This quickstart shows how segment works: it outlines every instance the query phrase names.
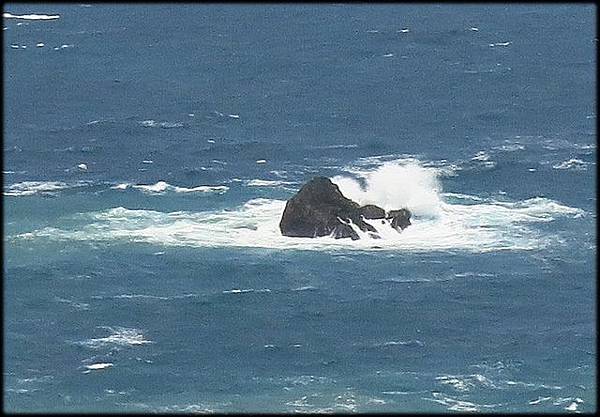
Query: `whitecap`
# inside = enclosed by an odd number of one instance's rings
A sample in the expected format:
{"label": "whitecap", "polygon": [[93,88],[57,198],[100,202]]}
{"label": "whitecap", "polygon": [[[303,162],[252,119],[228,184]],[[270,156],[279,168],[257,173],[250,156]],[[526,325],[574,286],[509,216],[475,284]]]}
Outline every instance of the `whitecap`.
{"label": "whitecap", "polygon": [[[205,193],[225,193],[230,187],[220,185],[218,186],[211,186],[205,185],[188,188],[186,187],[175,186],[163,181],[158,181],[157,183],[145,185],[144,184],[130,185],[133,188],[142,190],[144,192],[152,194],[161,194],[167,191],[172,191],[178,193],[192,193],[196,192]],[[127,187],[120,184],[118,189],[126,189]]]}
{"label": "whitecap", "polygon": [[471,160],[480,161],[488,161],[490,157],[485,151],[479,151],[475,156],[471,158]]}
{"label": "whitecap", "polygon": [[124,190],[130,187],[132,185],[128,183],[121,183],[110,187],[112,189]]}
{"label": "whitecap", "polygon": [[312,286],[300,286],[302,287],[293,288],[292,291],[312,291],[317,289],[316,287]]}
{"label": "whitecap", "polygon": [[294,182],[285,181],[277,180],[268,180],[256,179],[252,179],[244,183],[248,186],[253,187],[278,187],[286,185],[295,184]]}
{"label": "whitecap", "polygon": [[378,343],[373,346],[377,347],[381,347],[400,346],[424,346],[424,343],[420,341],[415,339],[416,340],[400,341],[389,341],[381,343]]}
{"label": "whitecap", "polygon": [[553,398],[551,397],[539,397],[535,400],[532,400],[527,403],[531,405],[536,405],[549,400]]}
{"label": "whitecap", "polygon": [[77,310],[89,310],[89,304],[87,303],[79,303],[72,300],[60,298],[61,297],[57,297],[54,299],[58,302],[70,305],[71,306]]}
{"label": "whitecap", "polygon": [[517,142],[508,142],[505,144],[493,147],[493,149],[502,151],[507,152],[513,152],[523,150],[525,149],[525,146]]}
{"label": "whitecap", "polygon": [[112,363],[95,363],[93,364],[87,365],[84,367],[88,370],[84,372],[87,373],[88,373],[93,370],[101,370],[109,368],[114,366],[114,364]]}
{"label": "whitecap", "polygon": [[59,181],[25,181],[10,185],[7,190],[4,191],[4,195],[9,196],[29,196],[38,194],[47,195],[52,195],[59,191],[72,188],[81,187],[89,184],[85,182],[67,183]]}
{"label": "whitecap", "polygon": [[489,46],[492,47],[503,46],[507,46],[511,44],[512,42],[510,41],[506,41],[508,42],[502,42],[490,43]]}
{"label": "whitecap", "polygon": [[570,169],[574,170],[583,171],[587,170],[587,166],[590,164],[580,159],[572,158],[570,159],[554,165],[553,166],[554,169],[564,170],[568,170]]}
{"label": "whitecap", "polygon": [[501,404],[479,404],[472,402],[463,400],[459,400],[453,397],[444,394],[439,392],[432,392],[432,398],[422,398],[422,399],[438,403],[447,406],[447,409],[451,411],[468,412],[479,412],[483,408],[494,408]]}
{"label": "whitecap", "polygon": [[3,18],[11,19],[34,20],[55,20],[60,18],[60,15],[33,14],[16,15],[6,12],[3,13]]}
{"label": "whitecap", "polygon": [[120,327],[100,326],[100,328],[107,330],[111,333],[108,336],[99,338],[92,338],[77,342],[74,343],[92,349],[100,349],[109,346],[126,347],[137,346],[154,343],[154,342],[146,339],[140,330],[133,328]]}
{"label": "whitecap", "polygon": [[267,288],[256,290],[251,288],[249,289],[237,289],[225,290],[221,292],[224,294],[234,294],[253,293],[269,293],[272,291],[271,290]]}
{"label": "whitecap", "polygon": [[453,388],[458,391],[465,392],[470,391],[471,388],[480,387],[492,388],[496,388],[494,382],[483,375],[479,374],[474,374],[470,375],[442,375],[435,378],[438,383],[451,386]]}
{"label": "whitecap", "polygon": [[157,127],[160,128],[166,129],[175,128],[181,128],[185,125],[181,122],[169,122],[165,121],[161,122],[158,122],[152,119],[147,119],[149,120],[144,120],[139,122],[140,125],[144,127],[153,128]]}

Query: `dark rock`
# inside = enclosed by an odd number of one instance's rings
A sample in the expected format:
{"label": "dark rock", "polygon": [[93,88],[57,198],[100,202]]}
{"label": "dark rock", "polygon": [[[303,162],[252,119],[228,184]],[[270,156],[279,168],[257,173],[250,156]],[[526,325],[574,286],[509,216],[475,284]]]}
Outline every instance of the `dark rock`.
{"label": "dark rock", "polygon": [[362,216],[366,219],[384,219],[386,214],[384,209],[381,208],[375,205],[369,204],[361,207],[360,208],[360,212]]}
{"label": "dark rock", "polygon": [[388,219],[392,219],[391,224],[392,227],[397,230],[399,229],[402,230],[411,225],[410,218],[412,213],[407,209],[401,209],[399,210],[393,210],[388,212],[386,218]]}
{"label": "dark rock", "polygon": [[349,223],[355,224],[361,231],[368,232],[371,238],[380,238],[375,228],[363,219],[377,219],[392,218],[392,226],[397,229],[403,229],[409,225],[410,212],[405,209],[390,211],[387,215],[383,209],[374,205],[361,206],[355,202],[343,196],[339,188],[326,177],[315,177],[301,188],[298,193],[287,202],[279,225],[281,232],[284,236],[297,237],[307,237],[332,236],[337,239],[344,238],[359,239],[359,235]]}
{"label": "dark rock", "polygon": [[326,177],[315,177],[301,188],[299,192],[287,202],[280,224],[280,230],[284,236],[301,237],[315,237],[332,235],[336,238],[344,238],[349,237],[354,240],[359,239],[358,235],[349,224],[349,220],[356,225],[363,231],[377,232],[375,228],[364,221],[361,217],[360,205],[343,196],[339,188]]}

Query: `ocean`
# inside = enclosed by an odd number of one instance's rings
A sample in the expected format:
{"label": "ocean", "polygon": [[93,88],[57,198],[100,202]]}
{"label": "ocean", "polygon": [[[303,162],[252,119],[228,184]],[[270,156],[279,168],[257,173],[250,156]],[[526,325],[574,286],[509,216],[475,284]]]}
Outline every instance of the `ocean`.
{"label": "ocean", "polygon": [[[594,412],[596,408],[596,122],[596,7],[592,4],[424,4],[8,4],[3,15],[4,96],[3,189],[4,223],[4,410],[11,412],[543,412]],[[407,207],[413,212],[412,224],[400,234],[390,228],[381,239],[284,238],[277,228],[285,203],[313,176],[329,176],[347,198],[392,209]]]}

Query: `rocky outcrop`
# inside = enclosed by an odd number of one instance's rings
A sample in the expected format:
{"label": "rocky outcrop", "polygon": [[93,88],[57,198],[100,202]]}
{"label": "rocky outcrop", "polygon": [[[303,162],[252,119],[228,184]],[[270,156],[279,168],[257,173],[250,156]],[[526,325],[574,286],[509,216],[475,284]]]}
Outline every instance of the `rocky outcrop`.
{"label": "rocky outcrop", "polygon": [[386,217],[386,215],[385,210],[375,205],[369,205],[371,204],[363,206],[360,208],[360,214],[366,219],[382,219]]}
{"label": "rocky outcrop", "polygon": [[391,220],[391,225],[394,229],[398,230],[398,229],[402,230],[411,225],[410,218],[412,213],[407,209],[402,209],[398,210],[393,210],[388,212],[386,218]]}
{"label": "rocky outcrop", "polygon": [[297,237],[309,237],[332,236],[337,239],[342,238],[360,239],[359,235],[350,224],[354,225],[364,232],[368,232],[371,237],[378,238],[377,230],[363,219],[391,219],[392,226],[397,230],[401,230],[410,225],[410,213],[407,209],[395,210],[388,213],[383,209],[375,205],[369,205],[361,206],[357,203],[345,197],[334,183],[326,177],[315,177],[301,188],[298,193],[287,202],[279,225],[281,232],[284,236]]}

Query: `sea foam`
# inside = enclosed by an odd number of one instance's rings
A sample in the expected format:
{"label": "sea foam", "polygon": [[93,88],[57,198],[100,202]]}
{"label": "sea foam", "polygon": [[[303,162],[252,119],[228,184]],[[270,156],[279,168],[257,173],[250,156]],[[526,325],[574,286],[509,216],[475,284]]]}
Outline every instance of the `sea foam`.
{"label": "sea foam", "polygon": [[145,339],[143,334],[140,330],[132,328],[119,327],[101,326],[100,328],[104,329],[110,332],[109,336],[98,338],[93,338],[78,342],[75,343],[92,349],[98,349],[109,346],[125,347],[136,346],[153,343],[152,341]]}
{"label": "sea foam", "polygon": [[60,18],[60,15],[33,14],[15,15],[12,14],[8,12],[4,12],[3,14],[3,18],[9,19],[10,18],[14,19],[29,20],[55,20]]}
{"label": "sea foam", "polygon": [[129,188],[138,189],[146,193],[153,194],[162,194],[166,192],[187,193],[194,193],[198,192],[203,193],[224,193],[230,188],[222,185],[214,186],[205,185],[193,187],[190,188],[172,185],[164,181],[159,181],[153,184],[139,184],[121,183],[111,186],[112,189],[125,190]]}
{"label": "sea foam", "polygon": [[85,186],[90,184],[84,181],[81,181],[73,183],[68,183],[60,181],[25,181],[10,185],[7,189],[5,189],[3,194],[6,196],[29,196],[38,194],[51,195],[63,190]]}
{"label": "sea foam", "polygon": [[[30,239],[45,238],[57,240],[99,241],[107,243],[127,241],[148,243],[165,246],[216,247],[245,247],[279,249],[326,250],[395,250],[419,252],[453,250],[479,252],[506,250],[534,250],[561,243],[560,233],[545,233],[536,228],[536,224],[554,221],[559,218],[578,218],[585,216],[586,212],[547,198],[537,197],[519,201],[500,201],[462,194],[442,194],[437,168],[422,166],[411,159],[385,162],[377,168],[355,173],[355,177],[333,177],[343,194],[361,203],[373,203],[388,209],[407,207],[413,211],[412,225],[399,233],[388,225],[381,224],[381,220],[369,220],[379,231],[382,239],[374,240],[358,229],[361,239],[354,241],[347,239],[334,239],[328,236],[316,238],[297,238],[282,236],[278,225],[286,204],[285,200],[259,198],[251,200],[233,209],[198,212],[183,211],[165,212],[150,210],[136,210],[120,207],[78,215],[84,223],[69,229],[49,227],[11,237],[17,239]],[[165,183],[146,186],[149,192],[162,192],[170,187]]]}

